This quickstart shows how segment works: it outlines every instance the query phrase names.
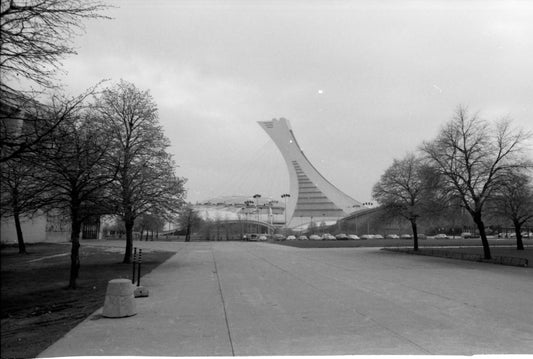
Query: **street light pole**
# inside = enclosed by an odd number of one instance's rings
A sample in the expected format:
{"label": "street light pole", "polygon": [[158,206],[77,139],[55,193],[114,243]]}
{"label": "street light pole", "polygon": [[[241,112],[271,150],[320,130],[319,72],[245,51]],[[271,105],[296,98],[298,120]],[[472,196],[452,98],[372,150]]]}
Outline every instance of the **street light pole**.
{"label": "street light pole", "polygon": [[261,196],[260,194],[255,194],[253,197],[256,201],[257,220],[257,234],[259,234],[259,212],[258,201]]}
{"label": "street light pole", "polygon": [[253,204],[254,202],[250,200],[248,200],[244,202],[246,206],[246,216],[247,228],[247,232],[250,232],[249,214],[249,206]]}
{"label": "street light pole", "polygon": [[284,215],[285,213],[285,227],[287,227],[287,198],[290,197],[290,194],[284,193],[286,194],[282,194],[281,197],[282,198],[285,200]]}
{"label": "street light pole", "polygon": [[[363,205],[368,207],[372,207],[373,206],[373,202],[364,202]],[[369,219],[367,216],[366,220],[367,230],[367,234],[369,234]]]}

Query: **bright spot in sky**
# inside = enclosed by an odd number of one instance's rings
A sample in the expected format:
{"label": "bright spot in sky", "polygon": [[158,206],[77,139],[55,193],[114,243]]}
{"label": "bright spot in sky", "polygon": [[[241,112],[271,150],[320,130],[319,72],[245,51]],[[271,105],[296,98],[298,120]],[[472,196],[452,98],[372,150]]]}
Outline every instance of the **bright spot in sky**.
{"label": "bright spot in sky", "polygon": [[320,89],[316,92],[319,94],[323,94],[323,90],[320,90]]}
{"label": "bright spot in sky", "polygon": [[442,93],[442,89],[436,85],[434,84],[433,83],[433,87],[441,93]]}

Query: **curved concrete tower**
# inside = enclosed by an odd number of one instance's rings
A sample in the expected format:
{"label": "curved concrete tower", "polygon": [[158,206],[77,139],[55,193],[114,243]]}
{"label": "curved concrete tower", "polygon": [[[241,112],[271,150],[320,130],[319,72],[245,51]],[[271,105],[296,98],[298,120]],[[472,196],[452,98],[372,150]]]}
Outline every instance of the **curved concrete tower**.
{"label": "curved concrete tower", "polygon": [[363,205],[338,189],[321,175],[307,158],[299,146],[288,121],[284,117],[278,120],[266,121],[258,121],[259,125],[268,133],[282,154],[288,167],[290,182],[290,197],[287,206],[287,225],[293,227],[314,221],[319,224],[323,221],[337,220],[353,212],[358,208],[362,209]]}

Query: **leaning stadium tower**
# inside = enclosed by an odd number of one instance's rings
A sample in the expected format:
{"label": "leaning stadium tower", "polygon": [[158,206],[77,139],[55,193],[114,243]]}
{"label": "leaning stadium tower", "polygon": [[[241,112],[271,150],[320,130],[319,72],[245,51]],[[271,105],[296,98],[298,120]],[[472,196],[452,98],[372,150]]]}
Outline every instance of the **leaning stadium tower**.
{"label": "leaning stadium tower", "polygon": [[299,146],[288,121],[284,117],[278,120],[266,121],[258,121],[259,125],[263,128],[272,139],[280,151],[288,167],[290,183],[290,196],[287,205],[287,227],[297,227],[313,221],[317,223],[337,220],[359,209],[364,209],[363,204],[342,192],[321,175],[307,158]]}

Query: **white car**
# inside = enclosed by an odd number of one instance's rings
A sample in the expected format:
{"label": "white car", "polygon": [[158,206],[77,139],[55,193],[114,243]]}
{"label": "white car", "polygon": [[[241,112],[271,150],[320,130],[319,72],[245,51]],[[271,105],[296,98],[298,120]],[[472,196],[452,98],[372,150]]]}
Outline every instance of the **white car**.
{"label": "white car", "polygon": [[334,236],[330,234],[327,233],[322,236],[322,240],[336,240],[335,236]]}
{"label": "white car", "polygon": [[259,241],[265,241],[269,238],[266,237],[268,236],[262,235],[260,236],[259,237]]}
{"label": "white car", "polygon": [[287,236],[286,240],[296,240],[296,237],[294,235],[291,235]]}
{"label": "white car", "polygon": [[298,238],[298,240],[308,240],[308,237],[304,235],[300,235]]}
{"label": "white car", "polygon": [[365,234],[360,237],[360,238],[364,240],[373,239],[374,237],[374,235],[369,234]]}
{"label": "white car", "polygon": [[385,238],[390,239],[399,239],[400,237],[396,234],[389,234],[385,236],[387,237]]}
{"label": "white car", "polygon": [[372,238],[377,239],[384,239],[384,237],[382,235],[378,234],[372,236],[374,237]]}
{"label": "white car", "polygon": [[449,237],[445,234],[438,234],[433,237],[436,239],[446,239]]}
{"label": "white car", "polygon": [[347,236],[349,240],[358,240],[360,239],[357,235],[353,234],[350,234]]}
{"label": "white car", "polygon": [[321,237],[315,234],[312,235],[308,237],[310,238],[308,239],[313,240],[321,240]]}

